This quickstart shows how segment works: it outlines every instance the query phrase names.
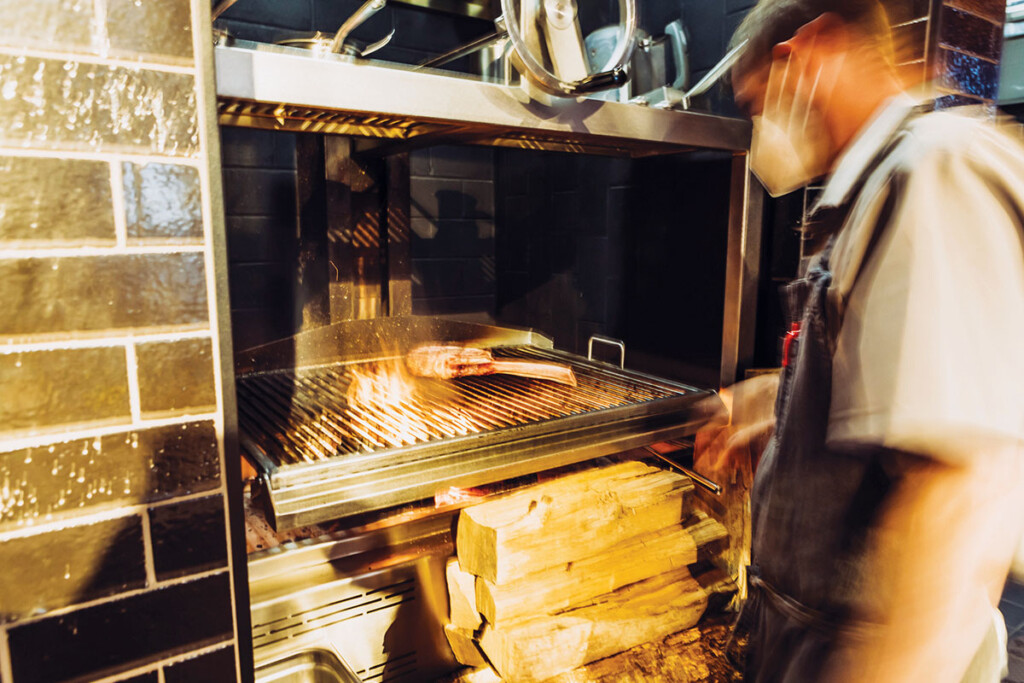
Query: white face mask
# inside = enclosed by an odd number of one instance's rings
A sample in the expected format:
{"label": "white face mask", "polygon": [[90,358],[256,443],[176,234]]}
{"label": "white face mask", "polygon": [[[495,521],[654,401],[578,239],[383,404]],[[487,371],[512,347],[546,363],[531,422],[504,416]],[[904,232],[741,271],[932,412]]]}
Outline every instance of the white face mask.
{"label": "white face mask", "polygon": [[751,169],[772,197],[778,197],[793,191],[828,172],[829,154],[829,140],[821,115],[810,106],[823,74],[820,68],[808,90],[801,73],[798,77],[794,88],[786,88],[791,76],[792,59],[785,61],[772,64],[762,114],[753,117],[753,133],[751,149]]}

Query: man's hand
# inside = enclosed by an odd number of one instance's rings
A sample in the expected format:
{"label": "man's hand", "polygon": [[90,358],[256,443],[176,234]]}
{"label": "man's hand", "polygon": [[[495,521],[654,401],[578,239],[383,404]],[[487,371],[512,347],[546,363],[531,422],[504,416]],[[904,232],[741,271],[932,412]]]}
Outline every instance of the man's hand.
{"label": "man's hand", "polygon": [[737,469],[753,471],[773,431],[775,422],[774,409],[779,382],[779,375],[775,373],[756,377],[722,390],[719,396],[725,407],[710,423],[697,434],[694,460],[696,471],[716,481],[729,481]]}

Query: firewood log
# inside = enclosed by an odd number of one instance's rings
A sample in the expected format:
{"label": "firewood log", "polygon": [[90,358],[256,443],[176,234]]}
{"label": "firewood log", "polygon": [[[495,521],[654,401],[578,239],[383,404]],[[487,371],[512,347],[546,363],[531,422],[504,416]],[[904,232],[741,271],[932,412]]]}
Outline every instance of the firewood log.
{"label": "firewood log", "polygon": [[684,568],[697,560],[697,547],[691,535],[680,524],[657,532],[632,538],[599,554],[525,575],[509,583],[498,584],[479,577],[476,581],[476,604],[488,622],[495,625],[554,612],[588,601],[597,596],[660,574]]}
{"label": "firewood log", "polygon": [[471,574],[462,570],[457,558],[451,557],[446,566],[446,579],[449,597],[449,618],[452,625],[471,633],[480,627],[482,623],[482,619],[477,607],[475,584],[476,578]]}
{"label": "firewood log", "polygon": [[637,536],[653,533],[680,522],[689,508],[687,500],[694,486],[688,477],[631,461],[612,466],[578,473],[554,480],[463,510],[458,521],[456,539],[457,553],[462,569],[495,583],[507,583],[532,572],[567,564],[604,551]]}
{"label": "firewood log", "polygon": [[534,683],[690,627],[697,623],[707,607],[707,596],[686,568],[665,573],[592,600],[589,604],[554,615],[512,622],[503,626],[485,625],[480,638],[481,648],[492,665],[504,679],[525,683]]}

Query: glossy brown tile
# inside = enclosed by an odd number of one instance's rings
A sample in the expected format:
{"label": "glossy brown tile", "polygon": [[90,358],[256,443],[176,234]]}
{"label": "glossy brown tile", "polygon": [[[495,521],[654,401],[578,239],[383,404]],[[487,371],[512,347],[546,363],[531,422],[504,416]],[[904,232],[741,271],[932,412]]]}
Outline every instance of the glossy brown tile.
{"label": "glossy brown tile", "polygon": [[226,571],[216,575],[159,589],[10,628],[8,632],[13,678],[18,683],[41,683],[73,679],[94,680],[203,647],[211,646],[231,638],[233,628],[229,579]]}
{"label": "glossy brown tile", "polygon": [[203,412],[215,410],[216,399],[212,360],[212,341],[208,339],[191,339],[182,341],[141,344],[136,347],[141,406],[144,414],[186,412]]}
{"label": "glossy brown tile", "polygon": [[195,81],[192,75],[23,56],[0,55],[0,143],[52,150],[128,151],[177,156],[196,156],[199,152]]}
{"label": "glossy brown tile", "polygon": [[987,20],[956,8],[945,7],[942,12],[940,44],[946,47],[964,51],[994,62],[999,60],[1002,48],[1003,34],[1001,27]]}
{"label": "glossy brown tile", "polygon": [[149,508],[150,529],[156,574],[159,581],[218,568],[227,564],[224,505],[221,495],[207,497],[176,503],[171,503]]}
{"label": "glossy brown tile", "polygon": [[165,683],[224,683],[236,680],[235,651],[231,646],[173,664],[164,668],[164,677]]}
{"label": "glossy brown tile", "polygon": [[190,4],[188,0],[161,0],[157,2],[139,2],[135,0],[107,0],[105,17],[111,50],[116,53],[128,52],[151,57],[159,61],[166,57],[178,58],[192,62],[193,52]]}
{"label": "glossy brown tile", "polygon": [[130,422],[130,410],[125,352],[123,346],[85,349],[42,351],[0,355],[0,434],[43,431],[50,427],[83,423]]}
{"label": "glossy brown tile", "polygon": [[928,17],[929,13],[929,0],[883,0],[883,4],[885,8],[891,24],[899,24],[904,23],[922,18]]}
{"label": "glossy brown tile", "polygon": [[994,100],[998,90],[998,64],[965,54],[944,49],[940,49],[941,74],[938,80],[939,86],[945,90],[986,100]]}
{"label": "glossy brown tile", "polygon": [[0,2],[0,44],[10,46],[40,46],[91,51],[99,47],[98,38],[94,36],[95,24],[94,3],[77,0],[34,0],[30,2]]}
{"label": "glossy brown tile", "polygon": [[201,324],[208,322],[205,264],[202,253],[174,253],[61,258],[36,258],[0,261],[0,299],[6,303],[0,309],[0,336],[17,339],[62,332],[91,331]]}
{"label": "glossy brown tile", "polygon": [[125,162],[123,172],[127,232],[130,241],[142,241],[148,238],[160,238],[164,241],[185,238],[201,239],[203,235],[202,198],[200,180],[197,169],[187,166],[153,163],[142,165]]}
{"label": "glossy brown tile", "polygon": [[0,622],[8,622],[128,590],[144,587],[146,578],[141,519],[136,515],[83,526],[75,526],[48,533],[8,540],[0,544],[0,564],[3,568],[3,579],[0,583]]}
{"label": "glossy brown tile", "polygon": [[20,528],[78,513],[93,507],[140,504],[213,489],[220,484],[220,463],[214,428],[212,422],[193,422],[144,430],[131,431],[0,453],[0,480],[9,482],[9,492],[0,503],[0,531]]}
{"label": "glossy brown tile", "polygon": [[893,29],[893,39],[898,61],[904,63],[925,58],[928,25],[927,21],[901,25]]}
{"label": "glossy brown tile", "polygon": [[948,7],[953,7],[965,10],[979,16],[1001,24],[1005,21],[1007,4],[1006,0],[944,0],[944,5]]}
{"label": "glossy brown tile", "polygon": [[115,242],[115,233],[109,163],[104,162],[64,159],[2,156],[0,160],[0,243],[4,246],[43,246],[55,242],[108,246]]}

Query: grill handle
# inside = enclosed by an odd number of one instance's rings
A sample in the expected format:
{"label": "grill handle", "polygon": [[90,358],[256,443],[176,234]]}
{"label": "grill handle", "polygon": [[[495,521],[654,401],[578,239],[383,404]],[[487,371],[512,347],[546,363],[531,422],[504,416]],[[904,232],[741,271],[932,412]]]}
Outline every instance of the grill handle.
{"label": "grill handle", "polygon": [[715,482],[703,476],[691,469],[683,466],[670,459],[653,448],[647,446],[643,449],[653,456],[671,466],[690,478],[698,485],[717,496],[721,495],[722,491],[722,487]]}
{"label": "grill handle", "polygon": [[595,334],[590,337],[588,343],[588,360],[594,360],[593,355],[593,348],[595,342],[617,347],[620,353],[619,364],[620,369],[624,369],[626,347],[624,342],[616,339]]}

